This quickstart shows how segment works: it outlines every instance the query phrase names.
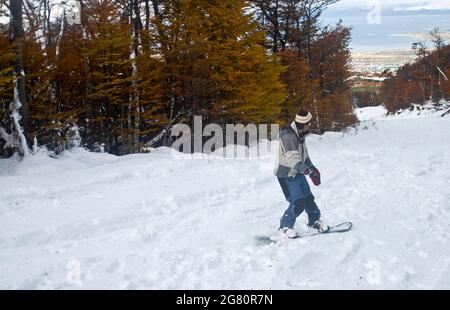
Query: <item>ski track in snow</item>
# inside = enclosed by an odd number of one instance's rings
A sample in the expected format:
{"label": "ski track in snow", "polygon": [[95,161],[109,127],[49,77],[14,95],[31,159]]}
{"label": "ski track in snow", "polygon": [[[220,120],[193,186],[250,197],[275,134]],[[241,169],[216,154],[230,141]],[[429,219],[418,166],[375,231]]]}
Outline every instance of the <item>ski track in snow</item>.
{"label": "ski track in snow", "polygon": [[[79,149],[67,152],[58,160],[38,154],[17,165],[10,159],[0,161],[0,243],[0,289],[96,289],[103,288],[126,289],[438,289],[450,289],[450,247],[448,243],[450,222],[450,119],[432,116],[404,119],[375,115],[370,117],[349,133],[328,133],[321,137],[311,136],[306,140],[312,160],[322,172],[322,187],[311,187],[325,220],[331,224],[353,221],[353,231],[341,234],[322,235],[258,246],[254,236],[275,234],[281,214],[287,206],[276,179],[272,174],[275,157],[268,153],[256,160],[173,159],[167,148],[159,148],[153,153],[120,157],[104,154],[89,153]],[[301,233],[306,231],[306,215],[301,215],[295,227]],[[79,268],[80,281],[73,281],[74,265]]]}

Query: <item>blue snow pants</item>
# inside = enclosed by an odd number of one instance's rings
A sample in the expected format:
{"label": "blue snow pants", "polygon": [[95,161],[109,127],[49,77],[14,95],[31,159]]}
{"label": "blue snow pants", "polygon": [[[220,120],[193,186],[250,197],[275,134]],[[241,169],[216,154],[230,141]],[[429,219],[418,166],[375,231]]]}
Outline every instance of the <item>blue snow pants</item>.
{"label": "blue snow pants", "polygon": [[321,214],[319,209],[314,200],[315,199],[311,191],[305,175],[299,173],[294,177],[278,178],[280,185],[287,200],[290,204],[288,208],[283,215],[280,222],[280,228],[293,228],[297,218],[303,211],[307,212],[309,223],[307,224],[311,225],[315,222],[320,219]]}

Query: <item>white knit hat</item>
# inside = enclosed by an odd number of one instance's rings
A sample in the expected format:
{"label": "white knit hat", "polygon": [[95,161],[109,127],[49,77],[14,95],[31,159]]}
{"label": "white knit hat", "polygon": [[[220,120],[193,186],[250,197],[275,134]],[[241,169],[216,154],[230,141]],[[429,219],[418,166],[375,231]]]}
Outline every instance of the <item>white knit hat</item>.
{"label": "white knit hat", "polygon": [[305,116],[301,116],[297,114],[295,118],[295,122],[302,124],[305,124],[311,121],[312,117],[312,115],[309,111],[308,114]]}

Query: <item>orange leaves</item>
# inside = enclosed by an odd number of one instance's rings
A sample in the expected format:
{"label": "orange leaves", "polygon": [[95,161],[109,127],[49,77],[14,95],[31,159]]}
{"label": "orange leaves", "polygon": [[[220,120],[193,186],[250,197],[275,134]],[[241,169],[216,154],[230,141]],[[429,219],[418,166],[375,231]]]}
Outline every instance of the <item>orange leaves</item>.
{"label": "orange leaves", "polygon": [[[436,102],[442,99],[450,99],[450,81],[446,80],[437,67],[438,65],[442,72],[450,73],[450,45],[440,47],[439,52],[435,50],[428,55],[417,59],[417,61],[411,64],[407,64],[398,69],[397,74],[385,80],[383,87],[383,91],[384,103],[387,109],[391,112],[395,112],[396,110],[410,107],[412,103],[421,104],[430,99]],[[436,57],[439,53],[440,57]]]}
{"label": "orange leaves", "polygon": [[163,20],[166,41],[161,42],[161,46],[168,46],[169,50],[163,50],[165,57],[169,83],[166,88],[167,96],[176,98],[178,111],[186,115],[200,114],[211,120],[243,122],[267,122],[278,117],[281,102],[284,98],[284,86],[280,80],[282,68],[276,59],[268,56],[262,46],[264,42],[264,34],[256,30],[256,25],[244,12],[244,0],[218,1],[195,0],[184,2],[179,10],[172,9],[167,12],[171,19]]}
{"label": "orange leaves", "polygon": [[305,109],[315,113],[316,109],[321,124],[321,130],[338,130],[355,122],[350,101],[349,86],[346,80],[350,75],[349,65],[350,61],[350,53],[348,47],[348,43],[350,35],[349,29],[338,24],[335,28],[327,28],[318,33],[312,45],[312,65],[308,66],[306,51],[299,51],[287,49],[280,53],[282,64],[286,66],[287,70],[283,75],[283,79],[287,86],[287,97],[282,109],[283,120],[288,123],[299,109]]}

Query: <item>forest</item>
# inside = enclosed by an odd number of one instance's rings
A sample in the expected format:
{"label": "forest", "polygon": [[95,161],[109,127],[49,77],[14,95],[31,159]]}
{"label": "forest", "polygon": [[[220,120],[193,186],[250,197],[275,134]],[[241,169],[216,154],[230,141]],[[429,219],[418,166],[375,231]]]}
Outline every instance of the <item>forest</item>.
{"label": "forest", "polygon": [[[177,123],[192,124],[195,115],[202,117],[203,124],[214,123],[224,126],[228,123],[287,124],[299,109],[307,109],[314,114],[314,132],[337,131],[355,123],[356,119],[352,112],[351,71],[351,29],[341,24],[325,25],[320,21],[321,13],[338,0],[226,0],[0,0],[0,156],[7,157],[16,152],[23,157],[45,146],[54,156],[74,146],[81,146],[89,150],[120,155],[142,152],[150,147],[169,146],[174,140],[169,131]],[[417,46],[418,63],[403,67],[383,84],[383,100],[390,111],[407,106],[412,102],[449,97],[449,84],[443,77],[449,74],[449,48],[439,41],[437,51],[430,52],[423,46]]]}
{"label": "forest", "polygon": [[415,50],[416,56],[416,61],[412,63],[408,63],[399,68],[395,74],[390,73],[382,86],[382,100],[386,108],[391,112],[412,107],[412,103],[420,105],[426,102],[433,102],[438,104],[442,100],[450,100],[450,83],[448,78],[450,77],[450,45],[446,45],[438,29],[434,29],[430,34],[435,48],[431,52],[423,42],[414,43],[411,47]]}
{"label": "forest", "polygon": [[316,131],[338,130],[355,122],[349,98],[349,86],[346,80],[350,74],[350,29],[341,25],[320,25],[320,15],[335,0],[225,1],[203,0],[87,0],[67,1],[45,0],[1,0],[0,23],[0,146],[3,157],[18,151],[22,156],[42,146],[57,154],[76,144],[93,151],[102,151],[119,155],[140,152],[146,147],[171,144],[170,129],[175,123],[191,123],[194,115],[202,116],[204,125],[213,122],[222,125],[229,123],[287,123],[301,107],[314,112]]}

